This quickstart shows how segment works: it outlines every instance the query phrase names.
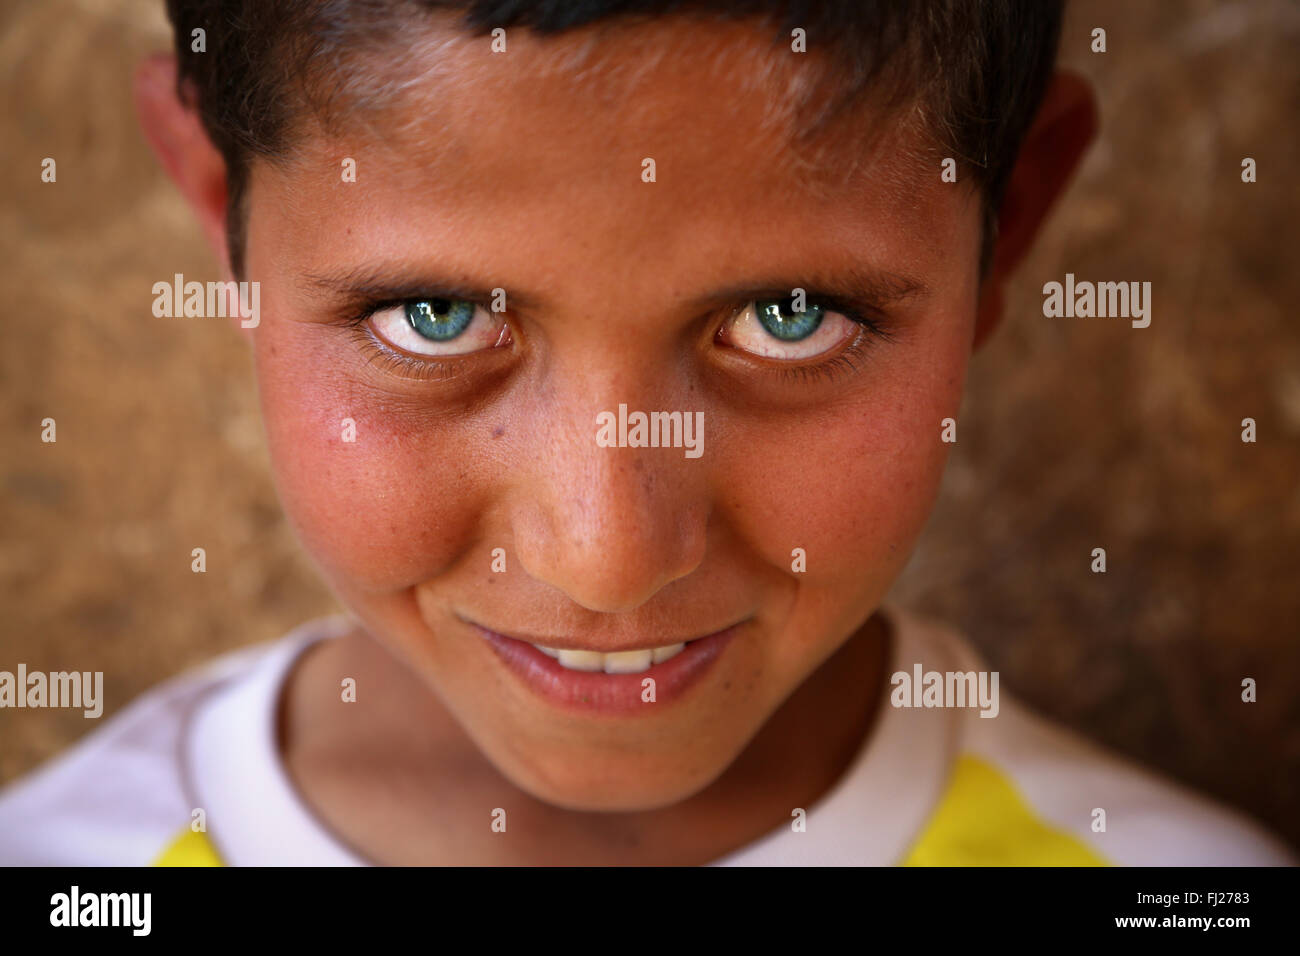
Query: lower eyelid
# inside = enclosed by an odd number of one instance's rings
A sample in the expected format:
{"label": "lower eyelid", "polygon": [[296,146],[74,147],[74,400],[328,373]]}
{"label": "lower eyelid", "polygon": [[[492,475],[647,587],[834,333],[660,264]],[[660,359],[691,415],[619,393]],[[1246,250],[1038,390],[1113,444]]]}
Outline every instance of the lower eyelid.
{"label": "lower eyelid", "polygon": [[890,340],[889,330],[873,323],[859,322],[847,316],[857,329],[846,345],[831,349],[829,353],[801,360],[785,360],[764,356],[739,348],[727,347],[726,351],[732,355],[727,364],[739,375],[753,378],[757,381],[767,379],[780,383],[788,383],[792,387],[818,381],[830,382],[855,373],[870,359],[874,347]]}
{"label": "lower eyelid", "polygon": [[814,377],[832,381],[844,374],[850,374],[860,369],[860,359],[866,357],[865,336],[857,336],[851,343],[828,360],[801,364],[791,363],[785,367],[774,369],[775,373],[783,376],[789,380],[804,382]]}
{"label": "lower eyelid", "polygon": [[492,367],[500,371],[501,363],[493,363],[487,367],[473,360],[478,353],[507,353],[514,339],[509,323],[501,316],[501,335],[508,337],[505,345],[446,355],[420,355],[398,348],[379,335],[370,321],[372,313],[348,324],[347,329],[366,366],[387,377],[417,382],[434,381],[455,381]]}
{"label": "lower eyelid", "polygon": [[385,374],[404,378],[422,380],[443,380],[455,377],[457,371],[455,362],[442,361],[435,357],[418,357],[398,350],[383,340],[369,327],[368,322],[354,327],[357,345],[367,365],[377,368]]}

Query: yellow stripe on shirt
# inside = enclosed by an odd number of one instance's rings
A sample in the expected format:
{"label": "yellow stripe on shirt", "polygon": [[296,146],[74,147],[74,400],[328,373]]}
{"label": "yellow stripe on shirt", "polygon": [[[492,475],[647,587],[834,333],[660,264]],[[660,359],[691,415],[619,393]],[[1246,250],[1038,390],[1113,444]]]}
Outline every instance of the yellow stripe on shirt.
{"label": "yellow stripe on shirt", "polygon": [[192,867],[225,866],[204,832],[197,832],[185,827],[154,862],[153,866],[188,866]]}
{"label": "yellow stripe on shirt", "polygon": [[1042,821],[1025,802],[1010,779],[989,763],[965,754],[958,761],[946,793],[919,840],[902,863],[908,866],[1103,866],[1109,863],[1077,838]]}

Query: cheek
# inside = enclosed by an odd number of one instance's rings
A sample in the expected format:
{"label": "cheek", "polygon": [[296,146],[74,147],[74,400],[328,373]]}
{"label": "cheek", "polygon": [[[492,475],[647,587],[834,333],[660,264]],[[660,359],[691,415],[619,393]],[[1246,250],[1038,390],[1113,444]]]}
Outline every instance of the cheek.
{"label": "cheek", "polygon": [[325,381],[305,370],[329,366],[312,362],[291,342],[293,329],[266,336],[257,343],[258,380],[276,484],[286,512],[300,539],[335,587],[347,593],[382,593],[403,589],[444,572],[465,552],[477,511],[475,491],[482,488],[481,477],[467,463],[477,460],[462,429],[454,427],[431,428],[414,414],[393,411],[363,389],[342,381]]}
{"label": "cheek", "polygon": [[936,424],[927,442],[903,430],[896,421],[882,426],[870,416],[852,414],[811,434],[803,427],[787,440],[754,439],[765,443],[758,475],[751,455],[744,466],[745,476],[730,482],[729,502],[734,520],[769,563],[793,574],[794,548],[806,554],[806,570],[793,576],[800,589],[847,587],[846,598],[884,579],[891,579],[901,568],[928,514],[945,459]]}
{"label": "cheek", "polygon": [[[817,415],[780,426],[737,430],[726,499],[733,520],[744,529],[743,534],[773,567],[789,575],[799,591],[796,612],[852,617],[873,608],[903,568],[931,510],[951,445],[941,440],[942,420],[957,417],[969,350],[963,334],[912,340],[907,350],[867,367],[877,377],[851,399],[818,411]],[[792,573],[792,549],[806,552],[806,571]],[[960,333],[964,325],[947,326]]]}

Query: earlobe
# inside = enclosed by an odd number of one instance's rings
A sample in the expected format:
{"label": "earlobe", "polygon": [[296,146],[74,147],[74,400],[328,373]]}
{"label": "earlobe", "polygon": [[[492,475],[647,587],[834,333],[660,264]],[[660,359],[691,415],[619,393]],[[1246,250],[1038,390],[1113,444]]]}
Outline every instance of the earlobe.
{"label": "earlobe", "polygon": [[206,238],[223,265],[226,275],[230,274],[227,252],[225,219],[227,191],[226,167],[223,158],[209,138],[195,109],[181,100],[177,92],[175,58],[169,55],[157,55],[142,62],[135,73],[134,97],[141,127],[155,155],[197,216]]}
{"label": "earlobe", "polygon": [[1061,70],[1054,76],[1040,108],[1023,141],[999,209],[998,236],[989,273],[982,287],[973,346],[977,347],[984,342],[1002,318],[1003,284],[1029,251],[1056,200],[1060,197],[1097,134],[1099,121],[1095,95],[1088,81],[1076,73]]}

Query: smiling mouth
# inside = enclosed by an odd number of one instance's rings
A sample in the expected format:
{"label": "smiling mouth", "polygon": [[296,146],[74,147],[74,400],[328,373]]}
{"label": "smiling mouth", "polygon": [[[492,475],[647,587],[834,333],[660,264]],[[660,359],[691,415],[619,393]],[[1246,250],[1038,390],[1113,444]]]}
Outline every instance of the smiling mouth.
{"label": "smiling mouth", "polygon": [[562,669],[579,672],[615,675],[638,674],[672,659],[693,645],[732,630],[738,625],[732,625],[696,638],[658,646],[618,651],[602,651],[589,648],[568,648],[545,644],[489,628],[471,619],[458,616],[462,621],[483,635],[530,648],[554,660]]}
{"label": "smiling mouth", "polygon": [[[613,651],[556,646],[560,644],[585,643],[581,638],[568,636],[546,643],[503,634],[462,618],[491,648],[498,660],[535,692],[552,703],[587,715],[600,714],[612,715],[653,714],[682,697],[707,674],[732,639],[749,621],[743,621],[698,638],[650,647]],[[646,692],[647,683],[654,692]]]}
{"label": "smiling mouth", "polygon": [[602,672],[608,674],[634,674],[644,672],[654,665],[662,663],[682,652],[691,641],[647,649],[602,653],[598,651],[554,648],[533,643],[533,647],[556,660],[561,667],[569,670],[589,672]]}

